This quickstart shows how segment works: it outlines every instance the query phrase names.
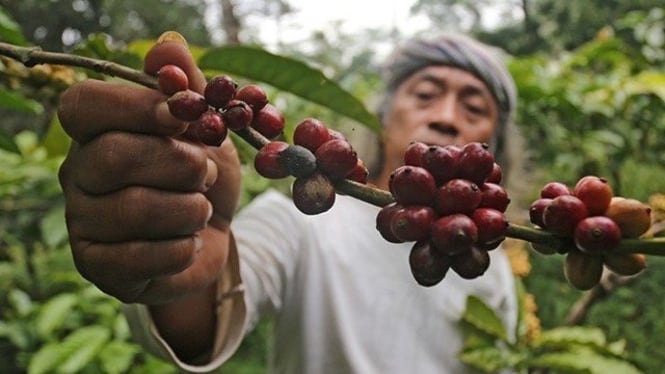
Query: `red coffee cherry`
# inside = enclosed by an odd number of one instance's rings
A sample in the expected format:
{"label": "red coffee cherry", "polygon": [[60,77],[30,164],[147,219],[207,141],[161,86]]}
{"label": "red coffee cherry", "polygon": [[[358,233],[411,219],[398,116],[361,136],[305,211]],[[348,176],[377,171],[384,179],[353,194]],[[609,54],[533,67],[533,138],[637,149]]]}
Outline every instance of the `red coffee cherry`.
{"label": "red coffee cherry", "polygon": [[348,175],[347,173],[346,179],[354,181],[362,184],[366,184],[368,180],[368,176],[369,172],[367,167],[362,159],[358,159],[358,161],[356,165]]}
{"label": "red coffee cherry", "polygon": [[549,182],[541,188],[540,197],[545,198],[553,199],[556,197],[563,195],[571,195],[572,193],[569,187],[565,184],[561,182]]}
{"label": "red coffee cherry", "polygon": [[541,228],[546,228],[543,219],[543,214],[546,207],[549,206],[553,199],[547,198],[541,198],[534,201],[529,208],[529,212],[530,222],[537,226]]}
{"label": "red coffee cherry", "polygon": [[396,212],[402,209],[404,207],[396,203],[392,203],[381,208],[377,214],[376,219],[376,228],[382,237],[389,242],[394,243],[400,243],[404,242],[393,233],[391,225],[392,219]]}
{"label": "red coffee cherry", "polygon": [[546,207],[543,213],[543,222],[547,230],[555,234],[566,237],[572,237],[576,226],[580,221],[588,216],[588,211],[584,203],[578,198],[572,195],[562,195],[552,199],[551,203]]}
{"label": "red coffee cherry", "polygon": [[390,176],[389,183],[389,190],[397,202],[403,205],[431,205],[434,200],[436,189],[434,178],[426,169],[417,166],[403,165],[393,171]]}
{"label": "red coffee cherry", "polygon": [[338,139],[348,141],[348,139],[342,132],[329,128],[328,129],[329,135],[331,139]]}
{"label": "red coffee cherry", "polygon": [[601,254],[610,252],[619,245],[622,237],[620,228],[613,220],[605,216],[592,216],[584,219],[579,222],[575,228],[574,237],[577,248],[583,252],[590,254]]}
{"label": "red coffee cherry", "polygon": [[391,231],[396,237],[403,241],[414,241],[428,239],[430,234],[430,227],[436,217],[434,210],[430,206],[412,205],[408,205],[395,212],[391,220]]}
{"label": "red coffee cherry", "polygon": [[253,111],[247,103],[239,100],[233,99],[227,105],[222,114],[227,127],[234,131],[238,131],[247,128],[251,123],[253,119]]}
{"label": "red coffee cherry", "polygon": [[486,143],[472,142],[462,147],[458,162],[459,177],[470,180],[480,186],[491,174],[494,166],[495,160]]}
{"label": "red coffee cherry", "polygon": [[613,195],[613,191],[608,181],[604,178],[589,175],[578,180],[573,190],[574,195],[584,202],[591,216],[603,215],[609,206]]}
{"label": "red coffee cherry", "polygon": [[308,177],[300,178],[296,178],[292,186],[292,198],[296,207],[302,212],[308,215],[314,215],[322,213],[332,208],[336,197],[335,189],[330,179],[320,172],[316,172]]}
{"label": "red coffee cherry", "polygon": [[431,226],[431,241],[438,252],[444,255],[455,255],[464,252],[469,251],[478,238],[478,231],[476,226],[472,219],[466,215],[462,214],[454,214],[441,217],[434,221]]}
{"label": "red coffee cherry", "polygon": [[447,215],[457,213],[471,214],[480,204],[482,197],[481,192],[477,185],[469,180],[456,178],[449,181],[437,189],[435,196],[434,202],[436,210],[440,215]]}
{"label": "red coffee cherry", "polygon": [[508,226],[508,222],[504,214],[497,210],[489,208],[478,208],[472,213],[471,218],[477,227],[478,233],[478,237],[477,242],[481,244],[487,244],[496,247],[505,237]]}
{"label": "red coffee cherry", "polygon": [[289,171],[285,163],[281,161],[281,155],[289,146],[288,142],[278,141],[271,141],[263,146],[256,154],[254,160],[254,166],[259,175],[269,179],[277,179],[284,178],[290,175]]}
{"label": "red coffee cherry", "polygon": [[228,130],[220,113],[213,110],[208,110],[200,116],[198,120],[193,124],[196,136],[200,141],[209,146],[220,146],[226,138],[228,133]]}
{"label": "red coffee cherry", "polygon": [[481,196],[481,202],[479,203],[479,207],[483,207],[492,208],[500,211],[501,212],[505,212],[507,208],[511,201],[507,193],[503,187],[498,184],[487,182],[480,186]]}
{"label": "red coffee cherry", "polygon": [[500,184],[501,181],[503,176],[503,172],[501,167],[498,163],[494,162],[492,171],[485,181],[485,183],[489,183]]}
{"label": "red coffee cherry", "polygon": [[242,101],[247,103],[255,112],[261,110],[269,101],[266,92],[259,86],[255,84],[249,84],[240,88],[239,88],[235,94],[235,98]]}
{"label": "red coffee cherry", "polygon": [[404,156],[404,164],[407,165],[423,167],[423,162],[424,154],[429,151],[429,147],[426,143],[415,141],[411,142],[405,151]]}
{"label": "red coffee cherry", "polygon": [[409,267],[414,278],[419,285],[426,287],[431,287],[437,284],[444,278],[450,267],[451,260],[449,256],[443,256],[438,254],[432,247],[431,243],[425,239],[414,243],[410,251],[409,258]]}
{"label": "red coffee cherry", "polygon": [[254,112],[253,119],[251,125],[253,128],[264,136],[269,139],[273,139],[282,133],[285,126],[285,121],[281,112],[274,106],[270,104],[266,104],[263,108],[258,111]]}
{"label": "red coffee cherry", "polygon": [[458,171],[458,161],[461,150],[459,147],[453,146],[430,146],[423,156],[422,161],[423,167],[431,173],[434,177],[437,185],[441,185],[450,180],[457,177]]}
{"label": "red coffee cherry", "polygon": [[465,279],[473,279],[482,276],[489,267],[490,263],[490,257],[487,251],[472,246],[471,250],[452,256],[450,268],[454,271],[461,277]]}
{"label": "red coffee cherry", "polygon": [[188,89],[189,83],[187,75],[179,66],[170,64],[169,65],[165,65],[160,68],[157,73],[158,86],[163,93],[170,96],[179,91],[182,91]]}
{"label": "red coffee cherry", "polygon": [[223,109],[235,96],[238,85],[232,78],[226,75],[218,75],[208,81],[204,90],[204,96],[209,105],[219,109]]}
{"label": "red coffee cherry", "polygon": [[337,180],[344,179],[356,166],[358,161],[358,157],[356,152],[348,141],[339,139],[333,139],[327,141],[318,147],[315,153],[320,170],[333,180]]}
{"label": "red coffee cherry", "polygon": [[306,148],[314,152],[324,143],[331,139],[330,133],[326,125],[319,120],[314,118],[307,118],[303,120],[295,127],[293,135],[293,142]]}
{"label": "red coffee cherry", "polygon": [[191,122],[196,120],[209,109],[208,103],[207,103],[205,98],[200,94],[194,91],[187,89],[175,93],[167,99],[167,103],[170,113],[176,118],[182,121]]}

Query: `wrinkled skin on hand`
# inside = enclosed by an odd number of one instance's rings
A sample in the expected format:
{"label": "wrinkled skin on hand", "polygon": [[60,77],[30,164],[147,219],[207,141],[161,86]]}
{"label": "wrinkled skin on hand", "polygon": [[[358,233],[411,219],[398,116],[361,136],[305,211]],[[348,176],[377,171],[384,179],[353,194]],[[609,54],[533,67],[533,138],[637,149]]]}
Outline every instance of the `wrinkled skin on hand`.
{"label": "wrinkled skin on hand", "polygon": [[[239,162],[235,148],[228,137],[221,147],[209,147],[181,137],[188,125],[171,116],[166,105],[167,96],[156,90],[120,83],[87,80],[76,84],[62,94],[58,115],[64,128],[74,141],[59,174],[66,201],[66,219],[74,261],[79,272],[102,290],[124,302],[162,305],[210,288],[228,258],[229,224],[238,202],[240,183]],[[184,43],[165,41],[155,45],[145,57],[144,72],[154,75],[162,65],[174,64],[183,68],[189,77],[191,89],[202,92],[206,82]]]}

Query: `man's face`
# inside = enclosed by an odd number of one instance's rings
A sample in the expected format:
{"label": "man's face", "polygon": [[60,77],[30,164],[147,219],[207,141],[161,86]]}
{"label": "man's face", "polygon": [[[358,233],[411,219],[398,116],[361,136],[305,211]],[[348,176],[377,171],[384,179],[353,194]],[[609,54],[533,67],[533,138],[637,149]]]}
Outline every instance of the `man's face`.
{"label": "man's face", "polygon": [[419,141],[433,145],[445,145],[452,144],[461,145],[471,142],[489,142],[498,123],[498,107],[491,93],[485,84],[469,72],[449,66],[430,66],[416,72],[402,83],[395,93],[393,101],[386,114],[384,135],[386,158],[387,162],[399,162],[411,141]]}

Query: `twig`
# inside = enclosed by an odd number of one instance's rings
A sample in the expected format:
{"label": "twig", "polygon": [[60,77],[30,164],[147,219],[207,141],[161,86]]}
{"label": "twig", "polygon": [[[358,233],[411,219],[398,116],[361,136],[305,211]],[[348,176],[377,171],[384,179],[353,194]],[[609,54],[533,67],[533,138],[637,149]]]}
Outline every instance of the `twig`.
{"label": "twig", "polygon": [[[40,47],[23,47],[0,42],[0,55],[9,57],[29,67],[39,64],[46,63],[80,67],[111,76],[115,76],[157,90],[158,86],[156,78],[145,73],[113,62],[70,54],[43,51]],[[348,180],[342,180],[335,185],[338,191],[380,207],[388,205],[394,201],[392,195],[387,191]],[[570,247],[570,242],[560,238],[546,231],[513,224],[509,224],[506,236],[561,249]],[[617,253],[640,253],[661,256],[665,256],[665,238],[655,238],[651,239],[624,239],[616,250]],[[241,138],[258,150],[270,141],[251,127],[236,132]]]}

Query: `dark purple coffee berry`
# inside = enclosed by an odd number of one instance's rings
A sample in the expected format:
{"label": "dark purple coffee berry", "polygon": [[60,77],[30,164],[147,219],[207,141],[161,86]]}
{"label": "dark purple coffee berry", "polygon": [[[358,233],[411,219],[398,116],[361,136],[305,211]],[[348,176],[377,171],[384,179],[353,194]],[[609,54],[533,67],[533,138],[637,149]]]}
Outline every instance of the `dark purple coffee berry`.
{"label": "dark purple coffee berry", "polygon": [[406,150],[404,154],[404,164],[407,165],[423,167],[423,162],[424,154],[430,149],[428,144],[421,142],[415,141],[410,143]]}
{"label": "dark purple coffee berry", "polygon": [[249,105],[243,101],[232,99],[227,105],[222,114],[227,127],[234,131],[238,131],[247,128],[251,123],[253,119],[253,112]]}
{"label": "dark purple coffee berry", "polygon": [[458,147],[452,145],[448,146],[430,146],[427,152],[424,153],[423,158],[423,167],[429,171],[434,176],[437,186],[441,185],[452,179],[456,178],[458,174],[458,162],[461,149]]}
{"label": "dark purple coffee berry", "polygon": [[269,179],[277,179],[284,178],[290,175],[289,171],[285,164],[281,160],[281,154],[289,147],[288,143],[281,141],[271,141],[263,146],[256,154],[254,160],[254,166],[259,175]]}
{"label": "dark purple coffee berry", "polygon": [[393,171],[390,176],[389,183],[389,189],[396,201],[403,205],[432,205],[435,196],[436,188],[434,177],[424,168],[416,166],[402,165]]}
{"label": "dark purple coffee berry", "polygon": [[310,215],[314,215],[322,213],[329,210],[334,204],[336,194],[334,186],[328,177],[319,172],[316,172],[308,177],[300,178],[296,178],[292,186],[292,198],[296,207],[303,213]]}
{"label": "dark purple coffee berry", "polygon": [[324,143],[332,138],[326,125],[319,120],[314,118],[307,118],[303,120],[295,127],[293,135],[293,142],[306,148],[314,152]]}
{"label": "dark purple coffee berry", "polygon": [[482,185],[492,172],[494,166],[495,160],[486,143],[473,142],[467,144],[463,147],[459,157],[458,165],[459,169],[459,177],[470,180],[478,185]]}
{"label": "dark purple coffee berry", "polygon": [[165,65],[160,68],[157,73],[158,85],[161,91],[165,94],[170,96],[179,91],[187,90],[189,86],[189,81],[187,76],[183,69],[176,65],[168,64],[170,65]]}
{"label": "dark purple coffee berry", "polygon": [[434,221],[431,227],[431,240],[438,252],[444,255],[454,255],[469,251],[472,246],[477,242],[478,236],[478,230],[475,224],[471,218],[464,214],[454,214],[441,217]]}
{"label": "dark purple coffee berry", "polygon": [[430,227],[436,217],[434,210],[430,206],[413,205],[405,206],[394,214],[391,221],[391,231],[396,237],[403,241],[414,241],[428,239],[430,235]]}
{"label": "dark purple coffee berry", "polygon": [[269,139],[273,139],[282,133],[285,126],[285,120],[281,112],[274,106],[270,104],[266,104],[262,109],[254,112],[253,118],[251,126],[262,135]]}
{"label": "dark purple coffee berry", "polygon": [[340,180],[345,178],[355,167],[358,161],[358,157],[356,152],[347,140],[333,139],[327,141],[319,146],[315,153],[320,170],[333,180]]}
{"label": "dark purple coffee berry", "polygon": [[400,243],[405,242],[397,237],[392,231],[391,223],[393,216],[400,210],[404,207],[396,203],[392,203],[381,208],[377,214],[376,219],[376,228],[379,233],[383,238],[389,242],[394,243]]}
{"label": "dark purple coffee berry", "polygon": [[167,104],[170,112],[174,117],[182,121],[189,122],[195,121],[204,113],[208,111],[209,107],[203,95],[188,89],[187,90],[179,91],[170,96],[167,100]]}
{"label": "dark purple coffee berry", "polygon": [[469,180],[456,178],[449,181],[437,189],[435,196],[434,202],[436,210],[440,215],[447,215],[457,213],[471,214],[480,204],[482,197],[479,187],[474,183]]}
{"label": "dark purple coffee berry", "polygon": [[220,113],[213,110],[208,110],[200,116],[198,120],[193,124],[197,139],[209,146],[220,146],[226,138],[228,133],[228,130]]}
{"label": "dark purple coffee berry", "polygon": [[266,92],[259,86],[255,84],[249,84],[239,88],[236,93],[235,96],[236,99],[246,102],[255,112],[261,110],[269,101]]}
{"label": "dark purple coffee berry", "polygon": [[444,256],[437,253],[432,247],[431,243],[425,239],[414,243],[410,251],[409,258],[409,266],[412,274],[417,283],[424,287],[431,287],[441,282],[447,273],[450,267],[451,260],[449,256]]}
{"label": "dark purple coffee berry", "polygon": [[489,267],[490,263],[490,257],[487,251],[474,247],[472,247],[470,251],[464,252],[454,256],[451,259],[451,268],[461,277],[465,279],[473,279],[482,276]]}
{"label": "dark purple coffee berry", "polygon": [[232,78],[226,75],[218,75],[209,80],[206,85],[204,91],[204,96],[209,105],[219,109],[223,109],[235,96],[238,85]]}
{"label": "dark purple coffee berry", "polygon": [[287,149],[281,152],[279,161],[284,164],[290,175],[299,178],[309,176],[317,170],[317,160],[314,154],[306,148],[298,145],[290,145]]}

